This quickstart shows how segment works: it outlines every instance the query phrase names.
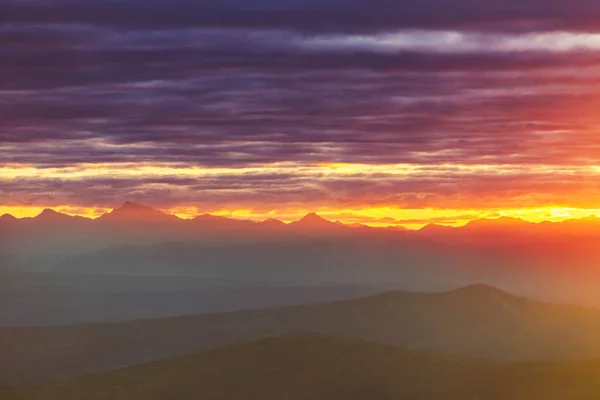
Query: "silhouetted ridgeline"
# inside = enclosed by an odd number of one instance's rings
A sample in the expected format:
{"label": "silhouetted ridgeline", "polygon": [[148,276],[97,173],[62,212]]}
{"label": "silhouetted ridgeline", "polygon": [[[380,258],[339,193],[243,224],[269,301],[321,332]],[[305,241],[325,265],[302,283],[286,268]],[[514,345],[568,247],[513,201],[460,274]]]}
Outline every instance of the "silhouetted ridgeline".
{"label": "silhouetted ridgeline", "polygon": [[189,317],[120,323],[31,328],[0,328],[0,383],[9,384],[82,374],[167,358],[232,343],[291,333],[306,332],[345,336],[417,350],[425,350],[448,354],[508,361],[533,360],[561,360],[600,357],[600,310],[539,302],[516,297],[491,287],[476,285],[449,292],[425,294],[405,292],[391,292],[360,299],[314,305]]}
{"label": "silhouetted ridgeline", "polygon": [[580,249],[589,246],[588,240],[600,238],[600,219],[593,217],[556,223],[548,222],[536,224],[512,218],[502,218],[494,220],[477,220],[459,228],[454,228],[429,225],[418,231],[410,231],[400,227],[372,228],[362,225],[345,225],[341,223],[328,221],[313,213],[307,215],[298,221],[287,224],[272,219],[261,222],[255,222],[209,215],[201,215],[193,219],[185,220],[142,205],[127,202],[120,207],[96,219],[90,219],[65,215],[51,210],[46,210],[36,217],[19,219],[6,215],[0,216],[0,250],[13,253],[60,253],[78,253],[126,244],[135,245],[154,244],[167,241],[186,241],[196,243],[224,244],[295,240],[299,238],[359,238],[364,240],[378,238],[395,238],[419,240],[432,240],[439,243],[485,246],[493,245],[518,246],[523,250],[534,251],[538,247],[553,243],[552,252],[567,251],[572,245]]}
{"label": "silhouetted ridgeline", "polygon": [[587,304],[600,305],[600,271],[596,267],[600,261],[597,243],[600,238],[600,222],[596,218],[537,224],[509,218],[474,221],[461,228],[428,226],[419,231],[346,225],[328,221],[313,213],[290,225],[272,219],[259,223],[201,214],[193,220],[183,220],[142,205],[125,202],[123,206],[95,220],[69,216],[48,210],[33,218],[17,219],[5,216],[0,219],[0,252],[3,262],[0,269],[24,272],[56,272],[96,274],[178,275],[222,279],[258,280],[267,282],[385,283],[393,282],[408,290],[434,290],[477,282],[483,282],[538,298]]}
{"label": "silhouetted ridgeline", "polygon": [[0,391],[3,400],[98,400],[111,399],[118,400],[209,399],[213,400],[248,399],[349,400],[382,399],[439,400],[463,399],[510,400],[586,400],[600,398],[600,361],[548,363],[515,363],[503,364],[407,351],[397,348],[355,340],[316,335],[291,335],[254,342],[237,344],[184,357],[87,376],[33,386]]}

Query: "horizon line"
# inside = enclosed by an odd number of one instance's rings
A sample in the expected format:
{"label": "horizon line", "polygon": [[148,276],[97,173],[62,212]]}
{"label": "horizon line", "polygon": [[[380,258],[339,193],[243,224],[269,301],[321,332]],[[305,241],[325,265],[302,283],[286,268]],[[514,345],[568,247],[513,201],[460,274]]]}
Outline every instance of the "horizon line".
{"label": "horizon line", "polygon": [[[17,220],[26,220],[35,219],[50,211],[65,216],[90,220],[97,220],[125,207],[129,206],[140,207],[150,211],[155,211],[182,221],[191,221],[204,216],[227,219],[237,221],[246,221],[256,223],[262,223],[271,220],[275,220],[287,225],[300,221],[312,215],[314,215],[323,220],[333,224],[337,223],[347,227],[364,227],[374,229],[396,229],[401,228],[413,231],[418,231],[430,226],[435,226],[453,228],[458,228],[466,226],[473,222],[480,221],[491,221],[510,220],[535,225],[539,225],[545,223],[560,223],[570,221],[594,220],[599,218],[597,214],[591,213],[581,217],[563,218],[559,221],[554,221],[550,219],[542,219],[538,221],[532,221],[522,218],[512,216],[502,215],[491,217],[474,218],[463,221],[463,223],[446,223],[433,221],[420,223],[396,221],[396,223],[375,225],[364,222],[347,223],[339,220],[332,220],[322,216],[314,210],[302,215],[297,219],[287,219],[277,218],[264,213],[260,219],[244,218],[243,216],[237,217],[233,215],[222,215],[208,212],[204,213],[198,213],[185,217],[143,204],[130,201],[125,201],[120,207],[116,207],[112,209],[105,209],[104,213],[93,216],[76,213],[71,213],[64,210],[64,206],[52,207],[45,207],[35,215],[19,217],[14,215],[9,212],[1,214],[0,218],[4,218],[8,217]],[[416,225],[421,225],[418,227],[413,227]],[[43,207],[36,207],[39,209]]]}

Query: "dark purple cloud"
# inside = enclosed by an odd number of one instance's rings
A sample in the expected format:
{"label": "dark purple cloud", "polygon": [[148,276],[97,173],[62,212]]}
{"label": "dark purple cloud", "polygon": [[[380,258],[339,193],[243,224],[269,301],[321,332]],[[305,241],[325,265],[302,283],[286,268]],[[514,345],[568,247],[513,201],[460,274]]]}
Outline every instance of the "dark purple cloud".
{"label": "dark purple cloud", "polygon": [[[594,36],[600,25],[600,2],[589,0],[561,1],[522,0],[498,1],[453,0],[357,1],[325,0],[240,1],[94,0],[63,1],[5,0],[0,3],[0,165],[27,164],[41,169],[86,163],[167,163],[181,167],[242,167],[288,162],[300,166],[323,163],[442,165],[513,165],[537,168],[544,166],[595,165],[600,157],[595,131],[599,123],[600,36]],[[11,202],[42,203],[61,198],[77,204],[105,205],[126,198],[177,205],[186,201],[232,204],[256,204],[275,197],[279,203],[380,204],[419,207],[462,204],[472,197],[479,204],[514,204],[533,198],[544,204],[577,202],[565,199],[563,193],[595,189],[592,177],[579,179],[553,169],[531,181],[521,173],[505,179],[480,173],[423,176],[401,179],[375,174],[346,178],[302,174],[204,179],[147,176],[137,179],[56,179],[22,178],[0,181],[0,185]]]}
{"label": "dark purple cloud", "polygon": [[600,5],[594,0],[516,0],[494,1],[461,0],[373,0],[368,2],[359,0],[258,0],[250,2],[242,0],[135,0],[120,1],[100,0],[4,0],[0,6],[0,24],[75,24],[109,26],[122,29],[180,29],[197,27],[254,28],[262,29],[266,28],[289,29],[311,32],[365,32],[389,30],[402,28],[447,29],[471,28],[491,30],[570,29],[597,27],[597,19],[600,13]]}

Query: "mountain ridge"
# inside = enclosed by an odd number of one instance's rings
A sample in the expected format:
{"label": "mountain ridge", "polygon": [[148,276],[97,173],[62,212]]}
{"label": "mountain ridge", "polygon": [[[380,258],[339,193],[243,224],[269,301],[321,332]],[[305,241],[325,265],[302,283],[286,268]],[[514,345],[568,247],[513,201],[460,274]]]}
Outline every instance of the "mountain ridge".
{"label": "mountain ridge", "polygon": [[168,214],[148,206],[127,201],[120,207],[116,208],[109,212],[104,214],[97,219],[98,221],[107,222],[149,221],[177,221],[182,219],[174,215]]}
{"label": "mountain ridge", "polygon": [[13,384],[108,370],[117,366],[143,363],[234,343],[293,333],[305,332],[346,337],[416,350],[429,351],[453,356],[470,357],[508,362],[521,361],[560,361],[600,358],[600,310],[563,304],[547,303],[509,295],[488,286],[472,286],[462,290],[434,293],[396,291],[355,299],[300,306],[115,323],[97,323],[46,327],[0,328],[0,355],[0,384]]}
{"label": "mountain ridge", "polygon": [[[594,214],[588,217],[567,219],[559,222],[544,221],[537,223],[529,222],[519,218],[513,217],[483,218],[471,220],[462,226],[456,227],[441,225],[434,223],[427,224],[418,229],[407,229],[410,231],[426,233],[454,232],[477,228],[509,228],[516,225],[521,227],[526,226],[533,228],[549,225],[556,227],[586,223],[597,224],[600,231],[600,218]],[[92,218],[80,216],[72,216],[68,214],[56,211],[50,208],[45,209],[35,217],[14,218],[18,220],[43,218],[48,214],[54,215],[58,214],[70,217],[93,220],[103,220],[111,218],[135,215],[139,219],[146,217],[185,221],[204,220],[202,219],[241,221],[255,222],[247,219],[225,217],[208,214],[202,214],[188,220],[164,212],[143,204],[126,201],[119,207],[96,218]],[[331,221],[322,217],[315,212],[310,212],[301,218],[286,225],[292,227],[313,225],[318,226],[335,226],[352,227],[357,224],[346,224],[339,221]],[[372,229],[383,229],[362,224],[358,224]]]}
{"label": "mountain ridge", "polygon": [[176,398],[182,400],[204,398],[212,400],[282,398],[293,400],[341,399],[350,400],[400,398],[410,400],[446,400],[450,399],[527,400],[535,399],[558,400],[570,399],[579,400],[600,398],[600,385],[596,378],[600,373],[600,360],[553,363],[500,363],[407,350],[367,341],[329,335],[305,333],[283,335],[238,343],[179,357],[93,374],[28,386],[0,389],[0,395],[7,400],[104,400],[160,400],[166,398]]}

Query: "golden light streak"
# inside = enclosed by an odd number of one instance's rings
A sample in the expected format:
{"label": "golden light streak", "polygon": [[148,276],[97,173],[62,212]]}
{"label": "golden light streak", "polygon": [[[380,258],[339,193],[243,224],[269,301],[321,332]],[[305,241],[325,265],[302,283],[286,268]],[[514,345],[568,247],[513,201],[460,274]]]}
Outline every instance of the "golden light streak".
{"label": "golden light streak", "polygon": [[[568,220],[600,215],[600,209],[585,209],[558,207],[550,207],[515,209],[434,209],[429,208],[419,209],[404,209],[389,207],[369,207],[350,209],[339,209],[323,207],[318,209],[287,209],[263,211],[256,209],[224,209],[202,210],[196,207],[176,207],[163,209],[165,213],[176,215],[183,219],[190,219],[202,214],[208,213],[212,215],[255,221],[262,221],[268,218],[276,218],[288,223],[299,219],[310,212],[316,212],[323,217],[332,221],[338,220],[346,224],[362,224],[373,227],[403,226],[412,229],[418,229],[429,223],[434,223],[447,226],[461,226],[473,220],[487,218],[512,217],[535,223],[546,221],[558,222]],[[58,212],[90,218],[95,218],[111,210],[106,208],[85,208],[69,206],[50,207]],[[31,206],[0,206],[0,214],[10,214],[18,218],[34,217],[43,211],[45,207]]]}
{"label": "golden light streak", "polygon": [[107,178],[182,177],[199,177],[240,176],[252,174],[290,173],[298,175],[327,176],[342,176],[381,174],[392,176],[415,176],[439,173],[454,174],[492,174],[496,175],[513,174],[525,174],[529,175],[546,174],[577,175],[600,175],[600,167],[596,166],[521,165],[499,165],[491,164],[487,165],[439,164],[433,165],[411,164],[344,164],[338,163],[316,164],[277,163],[258,166],[233,168],[234,167],[202,167],[172,164],[109,163],[100,164],[78,164],[67,167],[37,168],[31,165],[13,164],[4,165],[0,170],[0,179],[45,179],[52,178],[73,180],[91,178]]}
{"label": "golden light streak", "polygon": [[[139,182],[135,187],[141,189],[162,189],[177,190],[177,184],[144,182],[148,178],[204,178],[243,177],[265,174],[282,174],[306,178],[318,184],[320,179],[344,180],[358,177],[362,179],[389,178],[399,179],[426,178],[440,176],[451,179],[465,175],[475,175],[478,179],[487,176],[559,176],[563,178],[587,176],[595,179],[600,177],[600,166],[513,165],[421,164],[369,164],[325,163],[313,164],[279,163],[242,167],[198,167],[174,163],[154,164],[132,163],[84,163],[61,168],[40,168],[33,165],[17,164],[3,165],[0,169],[0,181],[22,180],[27,181],[54,179],[65,181],[83,181],[96,178],[131,179]],[[346,207],[336,207],[326,204],[314,209],[298,206],[291,207],[283,205],[277,209],[269,209],[262,205],[247,205],[237,208],[230,205],[225,208],[200,208],[192,204],[167,208],[162,211],[184,218],[190,218],[207,213],[221,216],[258,221],[268,218],[276,218],[288,222],[297,220],[309,212],[317,212],[329,220],[338,220],[345,223],[359,223],[371,226],[405,226],[411,228],[418,228],[430,222],[446,225],[459,226],[475,219],[505,216],[520,218],[530,222],[559,221],[599,214],[600,209],[567,207],[567,204],[541,207],[535,207],[526,202],[522,208],[499,208],[490,203],[490,208],[458,208],[463,204],[456,204],[447,208],[402,208],[391,205],[377,206],[360,204]],[[36,216],[44,209],[44,205],[12,205],[8,199],[0,199],[0,214],[7,213],[19,218]],[[92,218],[97,217],[110,210],[105,207],[96,208],[54,204],[52,208],[60,212]]]}

